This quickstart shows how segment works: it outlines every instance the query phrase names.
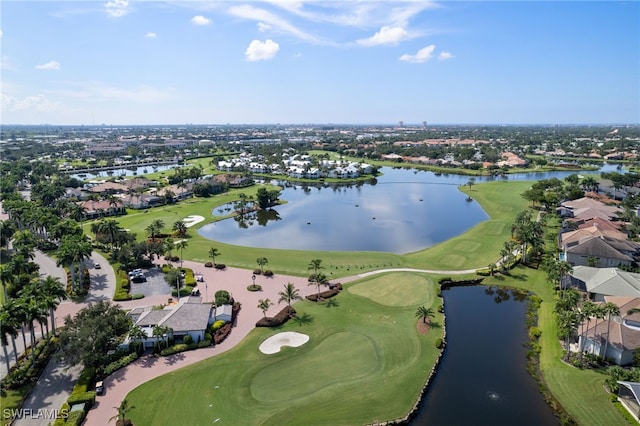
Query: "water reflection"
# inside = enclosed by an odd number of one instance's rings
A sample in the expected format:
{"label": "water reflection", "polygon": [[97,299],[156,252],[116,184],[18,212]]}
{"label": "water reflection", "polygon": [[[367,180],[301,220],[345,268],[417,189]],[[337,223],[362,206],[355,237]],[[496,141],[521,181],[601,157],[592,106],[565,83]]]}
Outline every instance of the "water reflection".
{"label": "water reflection", "polygon": [[539,392],[536,382],[527,372],[526,346],[527,336],[525,325],[526,303],[526,292],[495,287],[472,286],[468,287],[453,287],[442,292],[445,302],[447,341],[446,352],[415,416],[411,421],[410,425],[517,425],[522,426],[555,425],[560,424]]}

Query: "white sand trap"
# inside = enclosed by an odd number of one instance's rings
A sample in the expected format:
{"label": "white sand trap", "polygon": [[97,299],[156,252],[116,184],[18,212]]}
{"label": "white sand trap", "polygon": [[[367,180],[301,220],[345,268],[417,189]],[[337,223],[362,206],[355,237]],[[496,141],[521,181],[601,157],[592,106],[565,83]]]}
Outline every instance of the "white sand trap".
{"label": "white sand trap", "polygon": [[309,341],[309,336],[301,333],[293,332],[283,332],[272,336],[263,341],[259,347],[260,351],[265,354],[273,354],[279,352],[282,346],[298,347]]}
{"label": "white sand trap", "polygon": [[183,221],[187,227],[191,227],[196,224],[200,222],[204,221],[205,218],[203,216],[195,215],[191,215],[184,218]]}

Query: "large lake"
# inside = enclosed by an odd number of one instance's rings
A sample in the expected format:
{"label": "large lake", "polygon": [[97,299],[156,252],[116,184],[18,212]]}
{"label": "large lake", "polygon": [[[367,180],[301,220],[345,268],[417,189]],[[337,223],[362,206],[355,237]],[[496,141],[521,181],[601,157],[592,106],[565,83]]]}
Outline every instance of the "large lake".
{"label": "large lake", "polygon": [[[431,172],[384,167],[375,182],[356,185],[330,186],[318,186],[278,183],[285,186],[280,199],[288,202],[256,217],[250,217],[242,221],[229,219],[205,225],[198,230],[201,236],[214,240],[235,245],[268,248],[333,251],[381,251],[401,254],[421,250],[461,234],[483,220],[487,220],[488,216],[476,201],[466,201],[466,195],[457,188],[469,180],[469,176],[451,175],[437,175]],[[509,175],[508,180],[534,180],[555,177],[562,178],[576,172],[553,172],[551,173]],[[221,216],[230,212],[230,206],[215,209],[211,214]],[[504,180],[504,178],[479,178],[475,181]]]}

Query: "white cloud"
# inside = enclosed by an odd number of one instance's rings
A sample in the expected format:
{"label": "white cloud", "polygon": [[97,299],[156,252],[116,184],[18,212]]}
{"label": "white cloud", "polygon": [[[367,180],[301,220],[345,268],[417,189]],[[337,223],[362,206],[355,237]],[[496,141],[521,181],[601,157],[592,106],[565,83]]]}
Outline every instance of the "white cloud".
{"label": "white cloud", "polygon": [[408,39],[410,37],[408,32],[402,27],[394,27],[384,26],[370,38],[358,40],[358,44],[365,46],[388,45],[394,45],[401,41]]}
{"label": "white cloud", "polygon": [[121,17],[129,13],[129,0],[113,0],[105,3],[105,9],[107,14],[112,17],[117,18]]}
{"label": "white cloud", "polygon": [[269,39],[264,42],[257,40],[253,40],[249,45],[245,52],[245,55],[248,61],[270,60],[276,55],[279,50],[279,44]]}
{"label": "white cloud", "polygon": [[194,25],[203,26],[209,25],[211,22],[209,19],[201,15],[197,15],[192,18],[191,21]]}
{"label": "white cloud", "polygon": [[0,38],[2,38],[3,34],[2,30],[0,28]]}
{"label": "white cloud", "polygon": [[257,24],[259,32],[266,32],[272,29],[273,28],[269,25],[262,22],[260,22]]}
{"label": "white cloud", "polygon": [[446,60],[454,58],[454,55],[449,52],[443,51],[438,56],[438,60]]}
{"label": "white cloud", "polygon": [[145,38],[156,38],[157,36],[158,35],[154,32],[148,32],[145,34]]}
{"label": "white cloud", "polygon": [[315,42],[316,38],[302,31],[287,21],[272,13],[263,9],[257,8],[250,5],[241,5],[239,6],[234,6],[229,8],[228,11],[232,15],[246,19],[258,21],[259,29],[264,30],[274,28],[278,30],[292,35],[303,40]]}
{"label": "white cloud", "polygon": [[435,49],[436,45],[430,45],[423,48],[418,51],[415,55],[405,54],[400,57],[399,60],[414,63],[423,63],[429,61],[433,57],[433,53]]}
{"label": "white cloud", "polygon": [[2,102],[2,110],[7,111],[25,111],[46,112],[61,110],[61,103],[50,101],[45,95],[41,94],[20,99],[1,93]]}
{"label": "white cloud", "polygon": [[60,70],[60,63],[56,62],[58,61],[50,61],[50,62],[43,64],[37,65],[36,64],[35,69],[44,70]]}

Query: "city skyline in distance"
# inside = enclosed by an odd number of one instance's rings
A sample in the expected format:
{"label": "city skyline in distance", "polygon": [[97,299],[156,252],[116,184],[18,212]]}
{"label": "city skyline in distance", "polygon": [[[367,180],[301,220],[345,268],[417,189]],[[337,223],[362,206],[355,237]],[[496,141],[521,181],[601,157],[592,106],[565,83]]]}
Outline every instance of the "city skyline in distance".
{"label": "city skyline in distance", "polygon": [[2,124],[101,125],[220,124],[379,124],[419,126],[425,121],[431,125],[634,124],[640,122],[640,2],[555,2],[301,1],[198,1],[188,2],[119,0],[103,1],[10,1],[3,2],[0,41],[2,49],[1,68]]}

